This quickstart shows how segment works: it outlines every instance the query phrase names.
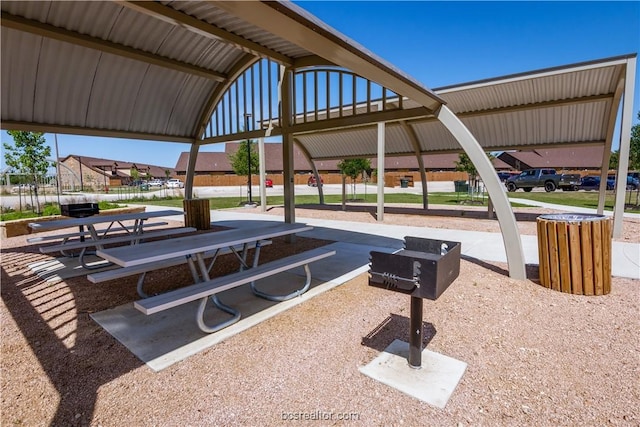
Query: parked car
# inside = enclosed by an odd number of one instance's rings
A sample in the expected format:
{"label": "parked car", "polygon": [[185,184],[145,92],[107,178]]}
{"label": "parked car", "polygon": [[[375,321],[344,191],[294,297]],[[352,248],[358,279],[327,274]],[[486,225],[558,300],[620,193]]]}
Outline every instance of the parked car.
{"label": "parked car", "polygon": [[265,178],[265,187],[270,188],[274,187],[273,186],[273,181],[271,179],[267,178],[266,180]]}
{"label": "parked car", "polygon": [[129,183],[129,186],[135,186],[148,185],[148,182],[145,180],[137,179],[139,180],[134,180]]}
{"label": "parked car", "polygon": [[[318,186],[315,175],[311,175],[308,179],[307,185],[312,187],[316,187]],[[320,179],[320,185],[323,185],[323,180],[321,176]]]}
{"label": "parked car", "polygon": [[519,174],[516,172],[497,172],[497,175],[500,181],[504,182],[505,181],[513,176],[517,176]]}
{"label": "parked car", "polygon": [[12,187],[11,192],[14,193],[24,193],[34,189],[34,188],[33,184],[19,184],[19,185]]}
{"label": "parked car", "polygon": [[572,191],[577,190],[580,184],[580,174],[557,174],[555,169],[528,169],[519,174],[508,179],[505,184],[509,192],[513,192],[520,188],[529,193],[534,187],[544,187],[546,192],[552,192],[559,188],[565,191]]}
{"label": "parked car", "polygon": [[140,190],[145,190],[145,191],[150,189],[149,183],[145,181],[144,181],[138,186]]}
{"label": "parked car", "polygon": [[178,179],[169,179],[166,184],[167,188],[184,188],[184,183]]}
{"label": "parked car", "polygon": [[[626,189],[629,190],[637,190],[640,186],[640,180],[639,180],[631,175],[627,175],[626,185]],[[615,188],[615,185],[616,179],[615,175],[609,175],[607,180],[612,180]]]}
{"label": "parked car", "polygon": [[[579,189],[587,191],[592,190],[599,190],[601,181],[600,176],[591,175],[581,178],[581,182],[579,188]],[[609,178],[607,179],[606,190],[613,190],[615,186],[615,180]]]}
{"label": "parked car", "polygon": [[164,185],[164,181],[160,179],[156,179],[152,180],[148,183],[149,187],[163,187]]}

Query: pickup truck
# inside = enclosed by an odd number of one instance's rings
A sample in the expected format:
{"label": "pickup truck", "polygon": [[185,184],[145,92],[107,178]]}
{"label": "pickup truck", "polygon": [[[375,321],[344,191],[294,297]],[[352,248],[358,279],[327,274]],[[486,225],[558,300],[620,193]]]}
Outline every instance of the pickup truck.
{"label": "pickup truck", "polygon": [[581,182],[581,176],[578,174],[557,174],[554,169],[529,169],[521,172],[519,175],[509,178],[505,183],[506,187],[509,192],[513,192],[520,188],[529,193],[534,187],[544,187],[546,192],[552,192],[559,188],[565,191],[574,191],[578,189]]}

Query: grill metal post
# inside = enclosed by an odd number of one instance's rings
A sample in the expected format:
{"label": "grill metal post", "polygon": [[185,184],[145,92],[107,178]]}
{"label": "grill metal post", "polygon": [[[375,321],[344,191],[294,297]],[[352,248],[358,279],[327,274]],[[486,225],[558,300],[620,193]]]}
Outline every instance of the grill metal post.
{"label": "grill metal post", "polygon": [[409,364],[411,368],[420,369],[421,367],[422,344],[423,336],[423,299],[421,298],[412,296],[410,306],[410,332],[409,355]]}

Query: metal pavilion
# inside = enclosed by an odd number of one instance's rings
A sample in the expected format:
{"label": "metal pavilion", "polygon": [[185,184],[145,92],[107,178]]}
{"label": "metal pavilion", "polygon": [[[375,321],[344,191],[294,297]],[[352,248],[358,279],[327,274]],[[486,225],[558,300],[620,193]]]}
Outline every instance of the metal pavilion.
{"label": "metal pavilion", "polygon": [[[190,198],[193,188],[193,172],[199,148],[206,144],[274,136],[282,137],[286,223],[295,221],[292,153],[296,143],[312,163],[316,159],[377,156],[379,171],[385,156],[415,154],[420,162],[422,154],[465,151],[474,163],[487,188],[501,226],[511,278],[526,279],[523,250],[513,213],[485,151],[563,144],[599,144],[606,147],[602,165],[607,165],[618,113],[622,111],[619,176],[626,176],[636,54],[449,87],[434,92],[290,2],[160,1],[31,2],[2,1],[2,33],[2,128],[178,142],[191,145],[185,195]],[[619,185],[614,216],[614,235],[621,234],[624,188]],[[379,183],[378,219],[382,220],[383,206],[382,187]],[[601,190],[598,210],[603,210],[605,189]],[[424,190],[426,182],[424,167],[420,164]]]}

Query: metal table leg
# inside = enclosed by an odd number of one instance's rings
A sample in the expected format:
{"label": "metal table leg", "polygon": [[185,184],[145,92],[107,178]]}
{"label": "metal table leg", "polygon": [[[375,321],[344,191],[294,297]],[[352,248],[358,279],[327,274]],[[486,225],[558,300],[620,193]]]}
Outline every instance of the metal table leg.
{"label": "metal table leg", "polygon": [[[212,333],[227,327],[239,321],[241,317],[241,313],[235,309],[222,303],[216,295],[212,295],[201,299],[197,310],[196,319],[198,325],[201,330],[206,333]],[[207,305],[209,298],[215,307],[233,316],[232,318],[212,326],[207,325],[204,320],[204,315]],[[200,279],[192,256],[187,257],[188,262],[195,282],[210,280],[207,267],[202,254],[197,254],[196,257],[202,278]]]}

